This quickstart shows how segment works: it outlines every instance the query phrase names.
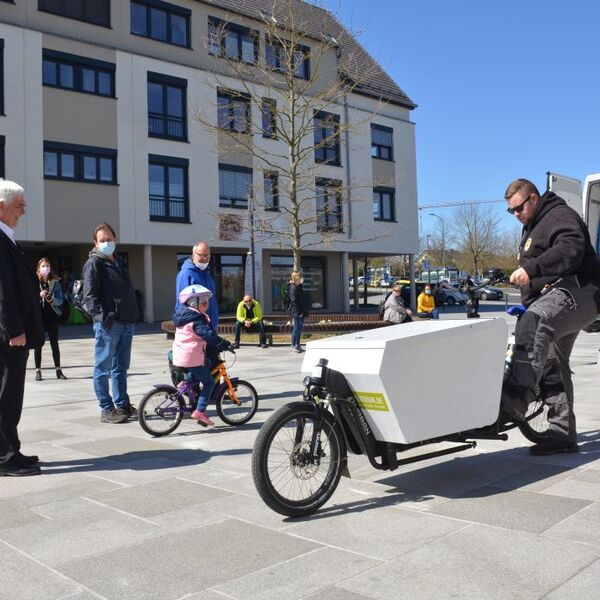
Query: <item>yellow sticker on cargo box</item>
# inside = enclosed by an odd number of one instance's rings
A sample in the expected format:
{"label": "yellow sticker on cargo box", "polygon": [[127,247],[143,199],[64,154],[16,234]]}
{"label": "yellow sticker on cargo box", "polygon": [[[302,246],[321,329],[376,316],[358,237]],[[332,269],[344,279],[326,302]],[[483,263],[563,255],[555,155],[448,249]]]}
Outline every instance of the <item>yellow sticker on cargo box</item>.
{"label": "yellow sticker on cargo box", "polygon": [[355,392],[358,404],[361,409],[368,410],[389,412],[389,408],[387,404],[384,396],[382,393],[366,392]]}

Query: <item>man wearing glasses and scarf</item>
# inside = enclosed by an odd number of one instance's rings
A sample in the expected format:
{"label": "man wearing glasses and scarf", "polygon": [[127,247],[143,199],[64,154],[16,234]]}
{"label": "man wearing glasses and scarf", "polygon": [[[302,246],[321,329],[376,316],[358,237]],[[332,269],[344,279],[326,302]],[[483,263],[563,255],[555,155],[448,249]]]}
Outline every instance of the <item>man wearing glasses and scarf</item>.
{"label": "man wearing glasses and scarf", "polygon": [[573,409],[573,389],[569,359],[576,338],[580,330],[592,322],[599,312],[600,294],[600,263],[591,243],[587,228],[581,217],[553,192],[548,191],[541,196],[533,183],[526,179],[517,179],[510,184],[504,196],[508,204],[507,211],[522,223],[523,229],[518,256],[518,268],[510,275],[510,282],[520,286],[522,301],[528,310],[517,321],[512,368],[505,379],[502,392],[501,409],[505,419],[515,422],[523,421],[529,402],[534,399],[537,385],[549,408],[548,412],[549,430],[547,440],[530,448],[531,454],[542,455],[578,451],[575,416]]}

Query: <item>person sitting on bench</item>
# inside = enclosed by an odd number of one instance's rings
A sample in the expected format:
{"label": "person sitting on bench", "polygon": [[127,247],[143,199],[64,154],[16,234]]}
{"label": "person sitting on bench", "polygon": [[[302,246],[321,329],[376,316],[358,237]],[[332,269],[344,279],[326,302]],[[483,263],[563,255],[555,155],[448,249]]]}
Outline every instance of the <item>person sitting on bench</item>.
{"label": "person sitting on bench", "polygon": [[259,335],[259,346],[263,348],[267,348],[266,337],[263,319],[263,314],[262,309],[258,301],[253,299],[250,294],[246,294],[241,302],[237,305],[236,317],[237,321],[236,323],[234,348],[239,348],[240,342],[240,337],[242,330],[247,332],[257,328]]}

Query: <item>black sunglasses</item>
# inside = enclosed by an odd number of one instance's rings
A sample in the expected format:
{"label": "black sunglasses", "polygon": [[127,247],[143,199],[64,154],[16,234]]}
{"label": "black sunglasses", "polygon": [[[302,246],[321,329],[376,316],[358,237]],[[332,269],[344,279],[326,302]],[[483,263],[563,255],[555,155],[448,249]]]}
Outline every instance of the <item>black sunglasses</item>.
{"label": "black sunglasses", "polygon": [[524,209],[526,203],[530,200],[531,196],[531,193],[522,203],[512,208],[507,208],[507,212],[512,215],[516,214],[520,214]]}

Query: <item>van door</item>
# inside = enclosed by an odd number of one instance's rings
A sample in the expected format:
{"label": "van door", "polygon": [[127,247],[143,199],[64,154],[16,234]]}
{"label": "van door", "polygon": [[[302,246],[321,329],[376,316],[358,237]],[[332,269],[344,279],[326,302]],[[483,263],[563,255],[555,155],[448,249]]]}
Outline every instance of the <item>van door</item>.
{"label": "van door", "polygon": [[552,172],[547,172],[547,189],[553,192],[565,200],[568,206],[575,210],[581,216],[583,216],[582,195],[581,181],[573,178],[557,174]]}
{"label": "van door", "polygon": [[590,175],[585,178],[582,201],[583,217],[588,227],[591,240],[598,254],[600,251],[600,173]]}

